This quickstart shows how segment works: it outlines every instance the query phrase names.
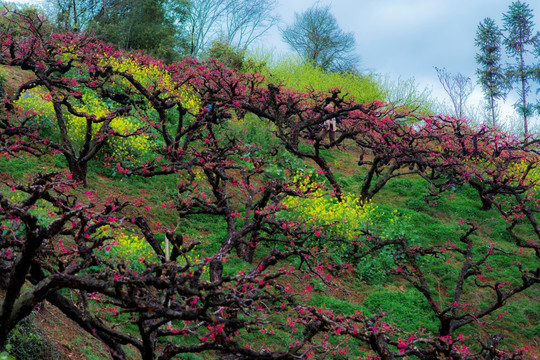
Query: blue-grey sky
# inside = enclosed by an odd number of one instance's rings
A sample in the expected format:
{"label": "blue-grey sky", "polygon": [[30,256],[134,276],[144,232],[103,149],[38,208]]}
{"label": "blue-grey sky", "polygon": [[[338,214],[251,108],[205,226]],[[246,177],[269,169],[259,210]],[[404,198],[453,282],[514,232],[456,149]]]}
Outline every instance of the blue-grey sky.
{"label": "blue-grey sky", "polygon": [[[354,34],[357,42],[357,51],[361,58],[360,68],[365,71],[369,71],[389,76],[393,79],[402,78],[414,78],[419,85],[431,89],[433,95],[441,100],[446,100],[446,95],[438,81],[434,66],[446,68],[451,73],[461,73],[472,78],[476,85],[476,68],[475,55],[477,51],[474,44],[475,35],[479,23],[486,17],[492,18],[502,28],[502,18],[512,1],[508,0],[319,0],[320,5],[330,5],[332,13],[343,30]],[[282,26],[294,22],[294,12],[300,13],[317,2],[316,0],[279,0],[278,12],[281,16]],[[278,31],[274,30],[265,39],[264,46],[272,46],[279,51],[290,51],[282,42]],[[534,14],[535,29],[540,31],[540,1],[536,0],[523,1],[528,3]],[[477,85],[470,101],[471,105],[477,105],[482,98],[481,88]],[[511,103],[516,99],[511,95],[504,107],[505,114],[511,112]]]}

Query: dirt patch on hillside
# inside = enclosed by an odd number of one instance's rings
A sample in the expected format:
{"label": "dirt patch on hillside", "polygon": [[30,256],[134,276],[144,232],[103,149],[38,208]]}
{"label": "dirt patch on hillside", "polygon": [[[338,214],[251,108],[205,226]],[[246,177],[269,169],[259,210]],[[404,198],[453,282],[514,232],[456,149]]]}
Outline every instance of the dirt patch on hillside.
{"label": "dirt patch on hillside", "polygon": [[57,352],[66,359],[84,360],[89,358],[86,354],[91,354],[101,359],[110,359],[108,352],[98,340],[92,337],[84,330],[70,320],[56,308],[45,302],[41,311],[35,312],[34,319],[35,324],[46,334]]}
{"label": "dirt patch on hillside", "polygon": [[29,80],[33,76],[28,72],[20,69],[16,67],[0,66],[0,73],[4,75],[5,81],[3,85],[7,96],[12,96],[15,92],[19,86]]}

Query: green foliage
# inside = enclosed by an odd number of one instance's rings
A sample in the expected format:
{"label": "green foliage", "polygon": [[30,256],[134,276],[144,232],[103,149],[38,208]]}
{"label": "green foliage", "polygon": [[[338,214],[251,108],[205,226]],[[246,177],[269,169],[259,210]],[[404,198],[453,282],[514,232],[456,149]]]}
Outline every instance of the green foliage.
{"label": "green foliage", "polygon": [[347,315],[351,315],[355,313],[358,309],[357,305],[353,304],[348,301],[335,298],[335,297],[323,295],[313,294],[308,302],[311,305],[321,307],[326,307],[331,308],[335,311],[341,314]]}
{"label": "green foliage", "polygon": [[361,307],[366,313],[377,314],[383,312],[388,315],[383,320],[405,331],[419,331],[424,328],[429,332],[435,332],[437,328],[437,322],[431,311],[427,302],[423,295],[413,288],[407,287],[403,289],[389,289],[379,286],[371,291],[363,302]]}
{"label": "green foliage", "polygon": [[253,148],[241,155],[248,158],[253,156],[257,157],[268,158],[273,157],[275,161],[269,161],[269,165],[264,169],[265,175],[271,178],[284,180],[291,169],[308,172],[314,169],[313,167],[299,159],[284,148],[280,143],[279,139],[272,134],[275,126],[259,118],[252,114],[248,113],[243,116],[230,121],[230,127],[223,130],[228,134],[232,134],[241,139],[248,144],[256,144],[259,148]]}
{"label": "green foliage", "polygon": [[272,135],[272,131],[276,129],[274,125],[259,118],[252,114],[248,113],[243,117],[231,120],[229,129],[224,130],[228,133],[230,132],[241,139],[248,144],[256,144],[261,147],[262,152],[267,153],[279,145],[279,139]]}
{"label": "green foliage", "polygon": [[[25,318],[9,333],[6,348],[11,356],[18,360],[53,359],[59,357],[50,341],[40,329],[36,326],[31,318]],[[9,356],[0,354],[0,360],[3,356],[9,360]]]}
{"label": "green foliage", "polygon": [[421,181],[401,177],[403,178],[398,178],[389,183],[387,187],[395,193],[401,196],[414,196],[418,198],[422,198],[422,197],[426,192],[425,188],[425,184]]}
{"label": "green foliage", "polygon": [[37,157],[21,158],[10,158],[0,157],[0,173],[1,173],[9,169],[9,173],[13,178],[18,179],[23,179],[29,171],[31,169],[40,169],[40,161]]}
{"label": "green foliage", "polygon": [[406,79],[399,77],[394,80],[387,76],[379,78],[378,82],[384,91],[385,95],[384,99],[389,103],[399,106],[403,106],[411,109],[415,109],[417,113],[429,114],[436,112],[437,104],[435,99],[431,95],[431,91],[427,88],[422,89],[419,84],[417,84],[414,78]]}
{"label": "green foliage", "polygon": [[426,202],[423,198],[419,197],[411,197],[413,198],[408,198],[406,204],[409,209],[419,212],[425,211],[427,210],[427,206]]}
{"label": "green foliage", "polygon": [[[411,246],[415,244],[419,235],[416,227],[408,210],[404,209],[399,210],[383,204],[376,206],[371,215],[371,226],[382,239],[390,239],[405,236]],[[396,266],[394,258],[394,253],[398,248],[394,246],[389,246],[382,249],[376,253],[365,257],[356,263],[356,275],[358,279],[372,285],[386,282]]]}
{"label": "green foliage", "polygon": [[4,97],[6,94],[4,86],[6,79],[3,68],[0,68],[0,99],[4,98]]}
{"label": "green foliage", "polygon": [[254,63],[266,63],[268,76],[278,82],[282,82],[287,86],[300,91],[311,89],[323,91],[337,87],[360,102],[367,102],[383,99],[390,103],[412,109],[416,109],[421,113],[432,113],[437,106],[428,89],[420,89],[413,78],[405,80],[400,78],[393,80],[388,77],[383,77],[372,74],[363,74],[347,72],[327,72],[309,63],[306,63],[295,57],[281,57],[277,60],[269,53],[260,52],[250,54],[247,59]]}
{"label": "green foliage", "polygon": [[357,69],[359,59],[355,52],[355,39],[353,33],[345,33],[340,29],[336,19],[330,12],[330,6],[321,6],[317,3],[300,14],[295,13],[295,22],[281,31],[282,39],[307,63],[311,63],[324,70],[337,71],[349,71]]}
{"label": "green foliage", "polygon": [[10,354],[6,352],[2,352],[1,354],[0,352],[0,360],[17,360],[16,358],[9,355]]}
{"label": "green foliage", "polygon": [[540,324],[537,323],[537,324],[534,328],[525,330],[525,336],[527,336],[529,338],[536,337],[540,337]]}
{"label": "green foliage", "polygon": [[214,252],[218,251],[223,241],[227,236],[227,225],[225,220],[220,216],[204,214],[191,214],[187,217],[180,218],[179,228],[186,229],[182,232],[189,238],[201,241],[202,245],[200,247],[201,254],[205,257],[209,254],[213,254]]}
{"label": "green foliage", "polygon": [[381,250],[375,255],[369,255],[365,257],[356,264],[356,273],[358,279],[365,282],[370,285],[381,284],[387,282],[389,277],[392,272],[392,269],[396,267],[394,263],[393,254],[397,247],[386,247]]}
{"label": "green foliage", "polygon": [[103,8],[94,19],[94,22],[90,24],[90,28],[95,29],[99,37],[104,40],[115,44],[124,49],[131,50],[143,50],[167,61],[179,60],[181,54],[185,53],[187,41],[181,37],[180,25],[185,18],[188,4],[186,0],[175,0],[171,1],[163,0],[113,0],[109,5]]}
{"label": "green foliage", "polygon": [[[305,63],[297,58],[282,58],[272,64],[272,59],[266,59],[265,62],[270,64],[268,70],[270,78],[278,82],[282,82],[287,86],[296,90],[305,91],[306,89],[312,89],[324,91],[338,87],[344,92],[355,98],[358,102],[368,102],[379,99],[385,98],[385,91],[373,75],[362,75],[355,73],[345,73],[327,72],[320,69],[309,63]],[[259,55],[254,61],[260,61],[264,57]]]}
{"label": "green foliage", "polygon": [[182,354],[181,357],[182,360],[202,360],[202,358],[201,357],[196,355],[197,354],[189,353],[185,353],[187,354]]}
{"label": "green foliage", "polygon": [[95,350],[93,348],[86,346],[81,348],[81,351],[88,360],[101,360],[102,358],[102,356],[98,355],[95,354]]}
{"label": "green foliage", "polygon": [[214,40],[210,46],[207,51],[208,58],[215,59],[220,63],[230,68],[237,69],[241,69],[243,66],[245,58],[245,51],[243,51],[233,47],[228,43],[224,41]]}
{"label": "green foliage", "polygon": [[503,15],[504,30],[506,31],[503,42],[506,48],[508,54],[514,57],[514,63],[509,66],[507,73],[510,83],[517,85],[519,100],[513,105],[523,117],[525,136],[528,132],[528,122],[527,118],[533,114],[533,105],[527,101],[530,91],[530,82],[537,80],[534,75],[538,65],[537,60],[533,58],[534,63],[528,65],[527,58],[527,53],[540,53],[540,35],[534,30],[533,13],[528,4],[519,1],[515,1],[508,7],[508,12]]}
{"label": "green foliage", "polygon": [[501,61],[502,59],[502,33],[494,21],[489,18],[485,18],[479,25],[476,33],[475,44],[479,49],[479,53],[476,54],[476,61],[479,66],[477,70],[478,80],[482,87],[485,97],[488,102],[488,107],[492,113],[493,126],[496,125],[495,101],[499,99],[504,99],[508,87]]}

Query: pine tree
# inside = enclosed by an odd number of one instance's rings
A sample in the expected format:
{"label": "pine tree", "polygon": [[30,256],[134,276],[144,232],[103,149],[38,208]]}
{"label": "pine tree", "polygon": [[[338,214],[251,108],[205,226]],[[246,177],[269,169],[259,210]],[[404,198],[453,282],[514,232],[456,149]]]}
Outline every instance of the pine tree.
{"label": "pine tree", "polygon": [[502,33],[492,18],[486,18],[479,25],[476,33],[475,44],[479,50],[475,58],[479,66],[476,72],[478,76],[478,80],[484,92],[490,110],[491,110],[493,126],[496,126],[496,100],[505,98],[507,91],[508,85],[501,62]]}
{"label": "pine tree", "polygon": [[526,61],[529,54],[533,54],[540,51],[540,34],[534,32],[533,14],[528,4],[517,1],[511,4],[507,13],[503,15],[504,29],[508,35],[503,40],[507,53],[517,62],[508,67],[507,75],[511,83],[518,86],[519,101],[514,105],[523,118],[524,132],[526,137],[528,134],[528,117],[533,114],[534,107],[528,101],[527,97],[530,92],[530,80],[536,80],[535,72],[538,66],[528,65]]}

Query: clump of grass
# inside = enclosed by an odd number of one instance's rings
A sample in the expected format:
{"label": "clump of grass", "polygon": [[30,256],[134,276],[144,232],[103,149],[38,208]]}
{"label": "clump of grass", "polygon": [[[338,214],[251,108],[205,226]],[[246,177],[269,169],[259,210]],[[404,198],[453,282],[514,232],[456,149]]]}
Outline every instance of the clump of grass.
{"label": "clump of grass", "polygon": [[[31,360],[40,359],[44,360],[51,359],[59,359],[60,355],[54,348],[53,344],[43,331],[36,326],[31,318],[27,317],[18,324],[10,333],[7,340],[6,349],[10,355],[4,355],[6,359],[10,359],[11,356],[18,360]],[[0,353],[0,359],[2,359],[2,355]]]}

